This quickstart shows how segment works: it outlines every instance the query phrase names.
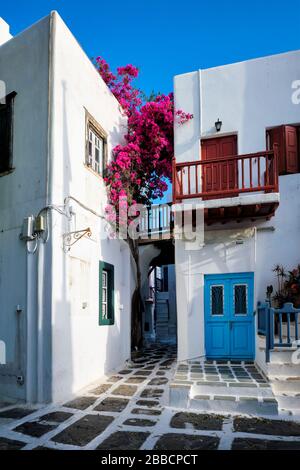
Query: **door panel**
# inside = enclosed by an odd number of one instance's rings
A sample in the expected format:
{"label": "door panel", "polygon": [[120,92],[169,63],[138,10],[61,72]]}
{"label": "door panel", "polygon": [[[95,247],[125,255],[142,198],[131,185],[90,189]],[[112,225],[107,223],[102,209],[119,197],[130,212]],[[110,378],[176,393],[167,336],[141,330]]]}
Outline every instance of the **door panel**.
{"label": "door panel", "polygon": [[[230,162],[229,165],[226,163],[213,163],[210,165],[205,165],[203,172],[203,192],[212,192],[237,188],[238,176],[238,169],[237,162]],[[209,161],[215,159],[222,159],[226,160],[226,157],[234,156],[237,155],[237,137],[235,136],[229,136],[204,140],[201,141],[201,150],[202,154],[201,156],[202,160]]]}
{"label": "door panel", "polygon": [[278,145],[278,158],[279,156],[278,164],[278,168],[279,174],[283,174],[285,172],[286,164],[285,146],[284,143],[284,126],[281,126],[268,130],[267,134],[269,135],[268,150],[273,150],[274,143]]}
{"label": "door panel", "polygon": [[298,132],[295,126],[284,125],[268,130],[267,133],[268,138],[267,143],[267,148],[272,151],[274,143],[278,145],[278,170],[280,175],[290,173],[297,173],[299,169],[299,163],[298,159],[299,151]]}
{"label": "door panel", "polygon": [[291,126],[285,126],[285,130],[286,152],[286,169],[287,173],[297,173],[298,171],[298,139],[297,130],[295,127]]}
{"label": "door panel", "polygon": [[213,358],[244,359],[251,359],[254,355],[254,329],[253,306],[253,273],[246,273],[240,274],[211,275],[205,276],[205,288],[204,292],[205,310],[205,333],[206,353],[207,357]]}
{"label": "door panel", "polygon": [[223,357],[229,355],[229,339],[228,332],[226,326],[226,322],[219,322],[214,325],[210,324],[207,326],[206,333],[207,337],[206,338],[207,348],[212,351],[214,351],[214,354],[218,357]]}

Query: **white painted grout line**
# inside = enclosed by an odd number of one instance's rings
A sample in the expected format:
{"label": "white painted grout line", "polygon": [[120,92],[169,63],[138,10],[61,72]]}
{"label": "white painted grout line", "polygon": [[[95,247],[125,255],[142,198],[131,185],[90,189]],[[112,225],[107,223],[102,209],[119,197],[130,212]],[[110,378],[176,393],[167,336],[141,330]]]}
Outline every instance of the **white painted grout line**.
{"label": "white painted grout line", "polygon": [[219,443],[218,450],[230,450],[235,436],[234,437],[233,428],[233,419],[232,417],[228,417],[224,419],[224,420],[222,429],[223,433],[220,437],[220,441]]}

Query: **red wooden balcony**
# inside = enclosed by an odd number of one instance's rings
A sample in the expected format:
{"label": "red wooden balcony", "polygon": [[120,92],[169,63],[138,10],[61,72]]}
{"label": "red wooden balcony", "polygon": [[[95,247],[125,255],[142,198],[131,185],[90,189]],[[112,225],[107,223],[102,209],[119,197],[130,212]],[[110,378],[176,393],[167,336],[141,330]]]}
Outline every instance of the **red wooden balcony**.
{"label": "red wooden balcony", "polygon": [[[186,202],[192,199],[200,199],[205,202],[206,214],[206,219],[241,219],[247,217],[272,216],[278,204],[276,198],[265,197],[267,193],[278,193],[278,148],[275,144],[272,151],[263,151],[257,153],[190,162],[177,163],[173,159],[173,203]],[[247,194],[255,196],[251,198],[243,198],[239,197]],[[239,210],[234,210],[235,205]],[[249,207],[243,209],[244,205]]]}

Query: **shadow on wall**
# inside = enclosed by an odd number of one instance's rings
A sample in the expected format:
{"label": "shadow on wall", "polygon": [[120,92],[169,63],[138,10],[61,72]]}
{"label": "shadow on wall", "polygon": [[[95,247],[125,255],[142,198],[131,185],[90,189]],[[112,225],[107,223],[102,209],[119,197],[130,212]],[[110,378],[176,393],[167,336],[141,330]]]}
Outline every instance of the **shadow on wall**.
{"label": "shadow on wall", "polygon": [[[58,388],[60,380],[64,389],[59,391],[59,395],[64,396],[72,395],[73,385],[74,365],[73,361],[72,328],[72,317],[71,306],[66,294],[69,292],[68,277],[68,270],[67,261],[69,257],[66,253],[61,256],[60,251],[62,249],[61,240],[56,236],[52,242],[61,244],[54,247],[54,252],[58,253],[58,258],[61,264],[58,269],[57,265],[52,272],[55,281],[55,270],[59,269],[61,281],[60,289],[57,293],[59,299],[55,305],[54,310],[56,318],[53,322],[53,337],[56,349],[55,354],[55,360],[60,362],[54,366],[59,368],[60,371],[59,376],[55,377],[55,387]],[[68,90],[66,82],[62,81],[62,109],[63,123],[61,149],[62,147],[61,164],[61,170],[64,192],[63,197],[69,196],[70,191],[70,183],[72,180],[72,165],[71,167],[70,137],[67,112]],[[61,219],[60,227],[63,234],[69,231],[69,223],[66,223],[66,219]],[[59,288],[58,283],[56,283],[54,292]],[[64,363],[64,368],[59,365]],[[58,360],[61,356],[61,362]]]}

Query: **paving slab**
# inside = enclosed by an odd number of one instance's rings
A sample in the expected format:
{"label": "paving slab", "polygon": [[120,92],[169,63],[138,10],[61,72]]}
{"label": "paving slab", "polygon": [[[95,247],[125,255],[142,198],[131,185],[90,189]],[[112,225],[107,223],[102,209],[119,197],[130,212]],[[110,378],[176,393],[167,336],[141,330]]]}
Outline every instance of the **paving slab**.
{"label": "paving slab", "polygon": [[14,431],[27,435],[29,435],[33,437],[40,437],[47,433],[51,431],[58,425],[54,425],[46,424],[35,421],[36,422],[26,422],[18,426],[14,429]]}
{"label": "paving slab", "polygon": [[246,438],[237,438],[233,441],[231,449],[234,450],[266,450],[270,451],[277,450],[300,450],[300,441],[281,441],[260,439]]}
{"label": "paving slab", "polygon": [[150,434],[146,432],[131,432],[119,431],[112,434],[101,443],[97,448],[99,450],[138,450]]}
{"label": "paving slab", "polygon": [[164,390],[162,389],[145,388],[141,394],[140,396],[143,398],[154,398],[158,397],[158,398],[163,394]]}
{"label": "paving slab", "polygon": [[138,408],[134,408],[131,412],[132,414],[143,415],[149,415],[156,416],[160,415],[162,411],[161,410],[151,409]]}
{"label": "paving slab", "polygon": [[135,386],[125,385],[121,385],[119,386],[110,393],[113,395],[119,395],[126,396],[130,396],[134,395],[137,390],[137,387]]}
{"label": "paving slab", "polygon": [[20,419],[29,415],[33,413],[37,409],[31,409],[19,407],[15,407],[17,408],[13,408],[0,412],[0,418],[13,419]]}
{"label": "paving slab", "polygon": [[117,412],[122,412],[127,406],[129,402],[129,400],[127,399],[111,397],[107,397],[94,408],[92,409],[95,411]]}
{"label": "paving slab", "polygon": [[217,449],[219,442],[219,438],[215,437],[205,436],[196,436],[192,435],[176,434],[169,433],[161,436],[154,447],[154,450],[177,450],[175,451],[184,450],[213,450]]}
{"label": "paving slab", "polygon": [[64,411],[54,411],[56,412],[51,412],[41,416],[37,419],[40,421],[48,421],[57,423],[61,423],[65,421],[71,417],[72,415],[73,417],[73,413],[66,412]]}
{"label": "paving slab", "polygon": [[63,405],[64,407],[76,409],[83,410],[94,404],[97,399],[98,398],[87,396],[81,396],[83,397],[78,397],[71,401],[66,403]]}
{"label": "paving slab", "polygon": [[16,440],[9,439],[4,437],[0,437],[0,451],[5,450],[19,450],[23,448],[26,444],[24,442]]}
{"label": "paving slab", "polygon": [[193,429],[200,430],[222,430],[223,423],[224,417],[212,414],[201,414],[185,412],[177,412],[172,418],[170,423],[170,427],[183,429],[192,427]]}
{"label": "paving slab", "polygon": [[110,389],[112,385],[110,384],[108,384],[104,383],[106,384],[101,384],[101,385],[91,390],[89,390],[89,393],[97,395],[100,395],[106,392]]}
{"label": "paving slab", "polygon": [[153,426],[158,422],[148,419],[130,418],[123,422],[124,425],[136,426],[141,427],[149,427]]}
{"label": "paving slab", "polygon": [[159,406],[159,401],[155,400],[139,400],[135,403],[140,406],[144,406],[152,408],[152,407]]}
{"label": "paving slab", "polygon": [[86,415],[74,423],[52,438],[53,441],[61,443],[79,446],[83,446],[89,443],[93,439],[100,434],[111,424],[115,417],[109,416],[90,415]]}
{"label": "paving slab", "polygon": [[234,420],[234,431],[266,435],[283,436],[300,436],[300,423],[282,420],[273,420],[261,418],[252,418],[236,417]]}

